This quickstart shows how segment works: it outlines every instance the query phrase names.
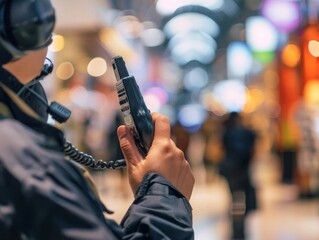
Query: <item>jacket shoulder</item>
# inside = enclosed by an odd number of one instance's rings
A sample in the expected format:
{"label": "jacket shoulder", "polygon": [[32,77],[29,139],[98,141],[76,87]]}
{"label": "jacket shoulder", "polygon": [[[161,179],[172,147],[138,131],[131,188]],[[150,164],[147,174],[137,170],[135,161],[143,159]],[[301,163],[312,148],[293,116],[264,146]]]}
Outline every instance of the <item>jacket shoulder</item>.
{"label": "jacket shoulder", "polygon": [[38,136],[25,126],[17,121],[10,119],[2,119],[0,122],[0,130],[1,128],[0,135],[0,147],[3,151],[4,150],[8,148],[10,149],[10,146],[15,146],[15,148],[22,147],[32,144],[29,140],[34,138],[34,139]]}

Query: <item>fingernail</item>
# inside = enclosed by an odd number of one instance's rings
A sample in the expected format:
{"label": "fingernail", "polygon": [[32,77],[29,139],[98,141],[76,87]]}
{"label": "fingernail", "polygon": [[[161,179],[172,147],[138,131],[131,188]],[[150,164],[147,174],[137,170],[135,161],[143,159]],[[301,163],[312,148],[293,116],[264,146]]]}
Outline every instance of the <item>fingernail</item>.
{"label": "fingernail", "polygon": [[125,127],[120,127],[118,130],[118,134],[119,138],[123,138],[126,137],[127,134],[126,129]]}

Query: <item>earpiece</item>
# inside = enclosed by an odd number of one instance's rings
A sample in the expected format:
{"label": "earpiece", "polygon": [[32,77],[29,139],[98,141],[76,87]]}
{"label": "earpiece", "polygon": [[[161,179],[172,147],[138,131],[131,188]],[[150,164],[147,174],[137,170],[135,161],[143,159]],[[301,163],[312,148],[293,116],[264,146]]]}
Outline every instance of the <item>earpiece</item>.
{"label": "earpiece", "polygon": [[[49,113],[53,118],[60,123],[66,122],[69,118],[71,114],[71,111],[62,105],[54,101],[49,105],[44,89],[39,81],[48,75],[53,71],[54,66],[51,60],[47,57],[47,63],[45,63],[41,71],[40,75],[33,80],[27,84],[23,85],[16,93],[33,109],[44,119],[47,120]],[[11,89],[12,84],[9,84]]]}
{"label": "earpiece", "polygon": [[49,62],[47,63],[45,63],[42,69],[40,75],[36,78],[40,78],[38,79],[40,80],[51,73],[52,73],[54,66],[52,62],[49,58],[47,58],[45,59]]}
{"label": "earpiece", "polygon": [[[25,55],[30,51],[45,48],[52,42],[52,34],[55,23],[55,12],[50,0],[0,0],[0,65],[16,60]],[[41,72],[36,78],[29,83],[24,85],[7,72],[2,68],[0,68],[0,74],[7,75],[1,81],[18,95],[34,110],[43,118],[47,120],[49,114],[57,121],[61,123],[66,122],[71,115],[71,111],[62,105],[56,102],[49,104],[44,90],[40,82],[44,77],[50,74],[53,70],[53,64],[49,58],[47,63],[45,63]],[[126,166],[124,159],[107,162],[100,160],[96,161],[93,157],[78,150],[69,142],[65,140],[64,147],[64,153],[74,161],[96,170],[114,169]]]}
{"label": "earpiece", "polygon": [[55,23],[55,11],[50,0],[0,0],[0,65],[19,58],[25,55],[30,50],[34,50],[43,48],[49,45],[52,41],[52,33]]}

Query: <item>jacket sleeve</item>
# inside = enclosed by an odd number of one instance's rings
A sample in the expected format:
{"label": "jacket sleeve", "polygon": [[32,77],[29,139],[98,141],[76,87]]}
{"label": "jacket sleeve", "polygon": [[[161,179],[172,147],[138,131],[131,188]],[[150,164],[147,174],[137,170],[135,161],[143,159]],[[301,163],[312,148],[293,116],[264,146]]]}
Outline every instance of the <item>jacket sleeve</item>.
{"label": "jacket sleeve", "polygon": [[146,175],[143,181],[137,190],[134,201],[128,210],[121,223],[121,225],[124,229],[125,233],[124,239],[185,239],[189,240],[194,239],[194,233],[192,225],[192,209],[186,198],[168,181],[163,177],[155,173],[151,173]]}

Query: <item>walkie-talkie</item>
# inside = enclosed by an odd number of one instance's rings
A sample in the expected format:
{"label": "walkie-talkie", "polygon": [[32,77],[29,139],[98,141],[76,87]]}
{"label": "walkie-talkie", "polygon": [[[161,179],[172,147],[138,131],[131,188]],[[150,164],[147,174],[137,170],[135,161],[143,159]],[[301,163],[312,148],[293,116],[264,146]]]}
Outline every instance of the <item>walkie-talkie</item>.
{"label": "walkie-talkie", "polygon": [[117,81],[116,85],[119,101],[121,107],[121,111],[123,116],[125,125],[129,128],[131,133],[138,148],[142,156],[145,157],[147,154],[152,142],[154,134],[154,127],[150,112],[145,103],[142,95],[136,81],[134,77],[128,73],[124,60],[121,56],[117,56],[112,59],[112,65]]}

